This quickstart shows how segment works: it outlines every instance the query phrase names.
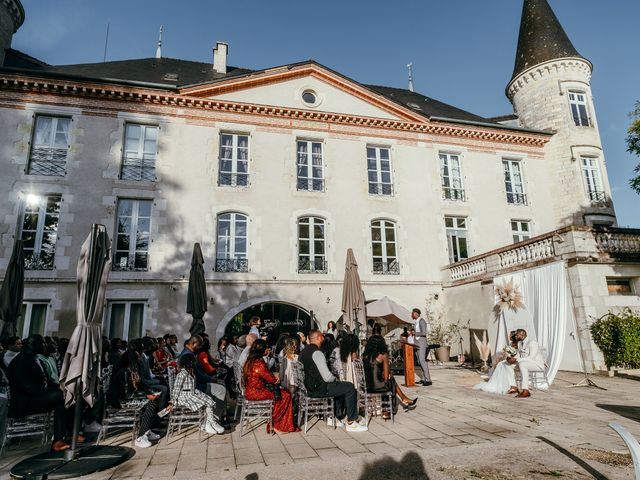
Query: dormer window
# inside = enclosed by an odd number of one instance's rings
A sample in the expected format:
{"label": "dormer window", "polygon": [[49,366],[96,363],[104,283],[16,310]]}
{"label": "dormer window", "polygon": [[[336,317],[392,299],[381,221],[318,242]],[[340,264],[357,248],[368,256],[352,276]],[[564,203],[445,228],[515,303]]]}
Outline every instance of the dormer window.
{"label": "dormer window", "polygon": [[586,98],[586,94],[582,92],[570,91],[568,95],[569,95],[569,102],[573,119],[576,126],[583,126],[590,127],[590,121],[588,115],[587,103]]}

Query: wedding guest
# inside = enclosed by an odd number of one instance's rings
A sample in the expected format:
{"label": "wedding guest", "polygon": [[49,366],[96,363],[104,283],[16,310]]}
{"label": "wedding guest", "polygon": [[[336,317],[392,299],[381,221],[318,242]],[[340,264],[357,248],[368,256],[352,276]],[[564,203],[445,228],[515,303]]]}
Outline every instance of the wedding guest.
{"label": "wedding guest", "polygon": [[217,403],[212,398],[196,388],[196,367],[197,363],[195,355],[181,355],[179,360],[180,370],[176,377],[172,394],[172,405],[186,408],[192,411],[196,411],[205,407],[205,422],[200,428],[208,434],[222,434],[225,430],[223,426],[219,423],[220,417],[215,414]]}
{"label": "wedding guest", "polygon": [[145,337],[134,341],[134,349],[138,352],[140,360],[139,370],[141,381],[146,388],[159,392],[159,398],[160,408],[164,408],[168,402],[168,387],[162,383],[160,379],[153,373],[150,363],[150,359],[155,351],[155,343],[151,337]]}
{"label": "wedding guest", "polygon": [[256,338],[251,347],[243,371],[245,383],[245,399],[254,401],[267,400],[274,400],[272,414],[273,428],[278,433],[288,433],[300,430],[294,425],[292,398],[289,391],[281,389],[279,379],[270,373],[264,360],[268,348],[266,341]]}
{"label": "wedding guest", "polygon": [[161,436],[152,431],[152,424],[159,409],[159,396],[151,389],[145,386],[141,381],[139,368],[140,364],[140,356],[135,350],[129,349],[122,357],[119,366],[112,375],[109,389],[107,393],[107,401],[111,407],[118,410],[122,409],[122,403],[133,400],[139,400],[142,406],[138,415],[139,419],[138,432],[145,432],[135,439],[135,447],[146,448],[152,446],[151,442],[159,440]]}
{"label": "wedding guest", "polygon": [[297,332],[297,334],[300,340],[299,348],[301,352],[306,346],[307,344],[307,338],[303,332]]}
{"label": "wedding guest", "polygon": [[173,360],[168,353],[166,347],[166,342],[163,337],[158,337],[156,340],[156,349],[153,353],[154,363],[159,370],[165,370],[169,361]]}
{"label": "wedding guest", "polygon": [[109,364],[113,366],[114,369],[118,368],[120,360],[122,354],[119,349],[120,343],[120,339],[116,338],[111,340],[111,344],[109,352],[107,354],[107,360]]}
{"label": "wedding guest", "polygon": [[281,357],[285,342],[290,337],[288,333],[283,333],[281,334],[280,334],[276,342],[274,352],[276,356]]}
{"label": "wedding guest", "polygon": [[321,345],[320,349],[325,357],[327,363],[330,363],[330,359],[332,354],[334,350],[338,345],[333,335],[329,333],[324,334],[324,339]]}
{"label": "wedding guest", "polygon": [[165,343],[164,349],[167,356],[172,359],[175,359],[177,354],[175,347],[177,340],[177,336],[170,333],[168,333],[163,336]]}
{"label": "wedding guest", "polygon": [[[393,393],[392,402],[394,410],[396,409],[397,396],[399,397],[401,404],[406,411],[415,408],[417,401],[417,396],[414,400],[410,400],[397,384],[391,372],[389,361],[389,354],[387,345],[383,337],[374,334],[367,342],[363,354],[363,362],[365,373],[367,391],[371,393],[382,393],[389,392]],[[386,419],[390,418],[390,412],[383,412],[382,417]]]}
{"label": "wedding guest", "polygon": [[333,335],[334,338],[337,339],[338,333],[337,326],[336,328],[336,323],[333,321],[329,321],[327,325],[327,327],[324,333]]}
{"label": "wedding guest", "polygon": [[[334,397],[337,411],[346,410],[347,432],[363,432],[368,430],[367,426],[361,425],[357,422],[358,418],[357,392],[352,383],[338,381],[328,368],[326,360],[320,349],[324,336],[320,330],[312,330],[308,336],[309,343],[299,356],[299,360],[304,367],[304,382],[309,396],[317,398]],[[343,422],[336,418],[329,421],[331,425],[334,421],[337,426],[342,426]]]}
{"label": "wedding guest", "polygon": [[239,337],[235,336],[228,337],[227,345],[225,351],[225,356],[223,362],[231,368],[237,360],[242,350],[238,345],[238,338]]}
{"label": "wedding guest", "polygon": [[415,322],[415,344],[418,348],[418,361],[423,372],[423,378],[421,384],[424,386],[428,386],[432,385],[428,364],[426,359],[428,342],[427,343],[428,332],[428,325],[425,319],[421,317],[421,310],[415,307],[412,311],[412,318]]}
{"label": "wedding guest", "polygon": [[357,386],[359,380],[356,376],[355,370],[352,362],[358,358],[360,343],[356,335],[352,334],[346,334],[342,340],[338,348],[338,355],[333,357],[333,362],[331,366],[332,371],[337,378],[341,381],[347,381]]}
{"label": "wedding guest", "polygon": [[260,335],[260,331],[259,329],[262,323],[260,317],[256,316],[253,316],[249,321],[249,333],[251,334],[255,334],[259,339]]}
{"label": "wedding guest", "polygon": [[16,336],[12,336],[4,340],[2,344],[3,348],[5,351],[3,358],[4,367],[8,367],[12,360],[20,353],[22,346],[22,340]]}
{"label": "wedding guest", "polygon": [[245,338],[245,346],[239,356],[237,362],[240,366],[241,371],[243,369],[251,348],[254,342],[259,338],[257,334],[253,333],[248,333]]}
{"label": "wedding guest", "polygon": [[36,354],[36,359],[45,373],[48,382],[52,385],[59,385],[59,374],[56,360],[54,359],[53,354],[55,351],[55,345],[51,342],[43,341],[43,352]]}
{"label": "wedding guest", "polygon": [[225,337],[221,337],[218,341],[216,351],[211,353],[212,358],[216,361],[223,363],[224,363],[225,355],[225,350],[227,347],[227,340]]}

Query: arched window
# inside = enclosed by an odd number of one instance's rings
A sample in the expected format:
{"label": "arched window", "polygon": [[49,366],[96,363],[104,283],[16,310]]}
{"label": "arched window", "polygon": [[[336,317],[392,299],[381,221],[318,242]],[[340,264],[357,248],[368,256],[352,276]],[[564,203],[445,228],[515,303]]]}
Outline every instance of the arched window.
{"label": "arched window", "polygon": [[396,229],[397,228],[395,222],[388,220],[373,220],[371,224],[372,252],[373,256],[373,274],[399,274],[399,265],[397,256]]}
{"label": "arched window", "polygon": [[248,272],[248,217],[242,213],[232,212],[218,215],[217,224],[216,261],[215,270],[218,272]]}
{"label": "arched window", "polygon": [[325,220],[318,217],[301,217],[298,221],[298,273],[327,273],[326,250],[326,237]]}

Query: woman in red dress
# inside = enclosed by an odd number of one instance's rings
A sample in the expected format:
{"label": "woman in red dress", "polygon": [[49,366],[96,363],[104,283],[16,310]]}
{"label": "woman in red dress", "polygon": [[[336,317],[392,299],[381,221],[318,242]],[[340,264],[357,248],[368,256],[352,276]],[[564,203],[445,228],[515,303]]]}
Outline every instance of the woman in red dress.
{"label": "woman in red dress", "polygon": [[279,379],[270,373],[263,358],[267,353],[267,345],[265,341],[261,339],[257,339],[253,343],[243,369],[245,388],[245,396],[247,400],[274,400],[274,392],[265,386],[268,383],[277,385],[280,389],[281,399],[274,401],[272,414],[273,418],[273,427],[276,432],[281,433],[286,433],[298,431],[300,430],[294,425],[292,399],[290,393],[279,386]]}

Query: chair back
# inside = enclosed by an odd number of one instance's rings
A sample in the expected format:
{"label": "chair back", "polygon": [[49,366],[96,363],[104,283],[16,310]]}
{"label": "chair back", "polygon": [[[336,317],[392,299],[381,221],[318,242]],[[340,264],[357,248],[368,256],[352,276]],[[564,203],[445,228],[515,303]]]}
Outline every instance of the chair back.
{"label": "chair back", "polygon": [[297,388],[298,388],[302,395],[306,396],[307,392],[305,384],[304,366],[300,361],[296,360],[292,360],[292,374],[295,379],[295,384]]}
{"label": "chair back", "polygon": [[244,382],[243,371],[242,367],[238,362],[234,362],[233,365],[234,377],[235,375],[236,382],[241,395],[244,397],[245,395],[245,387]]}
{"label": "chair back", "polygon": [[169,390],[169,394],[170,398],[173,398],[173,391],[176,377],[177,373],[176,372],[176,368],[172,366],[168,366],[167,369],[167,377]]}
{"label": "chair back", "polygon": [[359,358],[353,361],[353,365],[355,372],[357,381],[357,385],[355,385],[357,391],[359,395],[364,395],[366,392],[366,382],[365,378],[364,365],[361,359]]}

